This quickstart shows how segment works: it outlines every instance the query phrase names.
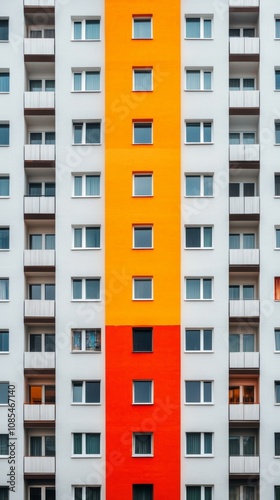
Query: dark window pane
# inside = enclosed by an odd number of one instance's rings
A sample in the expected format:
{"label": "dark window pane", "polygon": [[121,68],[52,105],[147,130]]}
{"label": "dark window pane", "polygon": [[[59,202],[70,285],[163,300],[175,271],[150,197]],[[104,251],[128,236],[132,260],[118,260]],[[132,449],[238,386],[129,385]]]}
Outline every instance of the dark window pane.
{"label": "dark window pane", "polygon": [[136,352],[152,352],[152,328],[133,328],[132,335],[133,333],[133,351]]}
{"label": "dark window pane", "polygon": [[98,381],[88,381],[90,382],[86,382],[85,401],[87,403],[100,403],[100,382]]}
{"label": "dark window pane", "polygon": [[9,39],[9,23],[8,19],[0,19],[0,40],[4,41]]}

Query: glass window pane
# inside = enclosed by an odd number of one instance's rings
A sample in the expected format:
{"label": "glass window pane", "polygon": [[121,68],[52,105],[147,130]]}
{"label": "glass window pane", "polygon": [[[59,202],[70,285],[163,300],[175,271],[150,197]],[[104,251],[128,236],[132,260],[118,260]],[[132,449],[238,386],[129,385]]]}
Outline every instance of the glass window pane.
{"label": "glass window pane", "polygon": [[205,227],[203,228],[204,238],[204,247],[207,248],[211,248],[212,246],[212,227]]}
{"label": "glass window pane", "polygon": [[211,299],[212,297],[212,280],[210,279],[203,279],[203,299]]}
{"label": "glass window pane", "polygon": [[142,433],[140,434],[135,434],[134,437],[135,451],[134,449],[135,454],[146,455],[150,455],[151,453],[151,435],[149,434]]}
{"label": "glass window pane", "polygon": [[246,352],[254,352],[254,335],[252,334],[244,334],[243,337],[243,351]]}
{"label": "glass window pane", "polygon": [[86,454],[100,454],[100,434],[98,433],[87,433],[86,436]]}
{"label": "glass window pane", "polygon": [[[243,436],[243,454],[246,456],[253,456],[255,452],[255,440],[254,436]],[[279,449],[280,451],[280,448]]]}
{"label": "glass window pane", "polygon": [[10,90],[10,76],[8,72],[1,72],[0,75],[0,92],[9,92]]}
{"label": "glass window pane", "polygon": [[187,123],[186,126],[186,142],[189,143],[197,143],[201,142],[200,137],[200,123]]}
{"label": "glass window pane", "polygon": [[243,237],[243,248],[246,249],[254,249],[255,247],[255,234],[244,234]]}
{"label": "glass window pane", "polygon": [[82,176],[75,176],[74,179],[74,196],[82,196]]}
{"label": "glass window pane", "polygon": [[55,234],[46,234],[45,237],[45,249],[50,250],[54,250],[55,248]]}
{"label": "glass window pane", "polygon": [[100,248],[100,228],[98,227],[87,227],[86,230],[86,248]]}
{"label": "glass window pane", "polygon": [[133,37],[136,39],[150,39],[151,37],[151,19],[140,19],[134,18],[133,21]]}
{"label": "glass window pane", "polygon": [[200,71],[198,70],[188,70],[186,73],[186,86],[187,90],[200,90],[201,85],[200,82]]}
{"label": "glass window pane", "polygon": [[0,300],[9,300],[9,279],[5,279],[0,279]]}
{"label": "glass window pane", "polygon": [[185,333],[186,346],[186,350],[195,351],[199,351],[200,349],[200,338],[201,334],[200,330],[186,330]]}
{"label": "glass window pane", "polygon": [[240,89],[240,79],[238,78],[230,78],[229,81],[229,90],[235,91],[239,91]]}
{"label": "glass window pane", "polygon": [[244,78],[243,81],[243,89],[246,90],[254,90],[255,86],[255,82],[253,78]]}
{"label": "glass window pane", "polygon": [[229,455],[232,456],[240,456],[240,437],[238,436],[229,436]]}
{"label": "glass window pane", "polygon": [[[41,487],[31,487],[30,490],[30,500],[42,500],[41,493]],[[0,500],[2,500],[1,496],[0,495]]]}
{"label": "glass window pane", "polygon": [[0,19],[0,40],[4,41],[9,39],[9,23],[8,19]]}
{"label": "glass window pane", "polygon": [[187,486],[186,489],[186,500],[202,500],[201,493],[201,487],[199,486]]}
{"label": "glass window pane", "polygon": [[232,37],[240,37],[240,29],[236,28],[232,28],[230,29],[229,30],[229,36]]}
{"label": "glass window pane", "polygon": [[53,196],[51,197],[55,196],[55,183],[51,182],[46,182],[45,185],[45,196]]}
{"label": "glass window pane", "polygon": [[77,299],[82,299],[82,280],[80,279],[74,279],[73,282],[73,299],[79,300]]}
{"label": "glass window pane", "polygon": [[255,144],[255,133],[251,132],[244,132],[243,135],[243,144]]}
{"label": "glass window pane", "polygon": [[275,395],[276,403],[280,403],[280,382],[276,381],[275,384]]}
{"label": "glass window pane", "polygon": [[204,387],[204,402],[211,402],[212,400],[212,383],[210,382],[205,382],[203,383]]}
{"label": "glass window pane", "polygon": [[100,299],[100,280],[98,279],[86,279],[86,299],[89,300],[96,300]]}
{"label": "glass window pane", "polygon": [[240,235],[238,234],[230,234],[229,237],[229,248],[232,249],[240,249]]}
{"label": "glass window pane", "polygon": [[79,350],[77,351],[82,350],[82,332],[79,330],[74,330],[72,333],[72,351]]}
{"label": "glass window pane", "polygon": [[240,335],[238,334],[230,334],[229,337],[229,352],[240,352]]}
{"label": "glass window pane", "polygon": [[82,74],[80,73],[74,73],[74,91],[81,91],[82,89]]}
{"label": "glass window pane", "polygon": [[187,279],[186,282],[186,298],[189,299],[197,300],[200,299],[200,279]]}
{"label": "glass window pane", "polygon": [[152,142],[152,124],[150,123],[134,123],[134,144],[151,144]]}
{"label": "glass window pane", "polygon": [[45,135],[45,144],[48,145],[54,145],[55,143],[55,132],[46,132]]}
{"label": "glass window pane", "polygon": [[229,196],[232,197],[239,197],[240,195],[240,184],[238,183],[234,183],[230,182],[229,185]]}
{"label": "glass window pane", "polygon": [[31,436],[30,439],[30,456],[42,456],[42,437],[40,436]]}
{"label": "glass window pane", "polygon": [[89,382],[86,382],[86,391],[85,398],[86,396],[85,402],[88,403],[100,403],[100,382],[98,381],[93,381]]}
{"label": "glass window pane", "polygon": [[31,92],[36,91],[42,91],[42,80],[30,80],[29,83],[29,88]]}
{"label": "glass window pane", "polygon": [[0,124],[0,146],[4,146],[9,145],[9,124]]}
{"label": "glass window pane", "polygon": [[42,133],[38,132],[31,132],[30,135],[30,144],[33,145],[41,145],[42,143]]}
{"label": "glass window pane", "polygon": [[55,436],[45,436],[45,456],[55,456]]}
{"label": "glass window pane", "polygon": [[254,286],[252,285],[243,285],[243,299],[246,300],[253,300],[254,298]]}
{"label": "glass window pane", "polygon": [[139,91],[148,91],[152,90],[152,74],[151,70],[134,70],[134,90]]}
{"label": "glass window pane", "polygon": [[134,298],[137,299],[141,299],[145,300],[153,298],[152,297],[152,280],[150,279],[135,279],[134,282]]}
{"label": "glass window pane", "polygon": [[200,382],[198,381],[186,381],[185,383],[186,399],[186,403],[199,403],[201,399],[200,394]]}
{"label": "glass window pane", "polygon": [[45,386],[45,403],[48,404],[55,404],[55,386]]}
{"label": "glass window pane", "polygon": [[45,352],[55,352],[55,335],[53,334],[45,334]]}
{"label": "glass window pane", "polygon": [[205,71],[204,74],[204,90],[211,90],[212,86],[211,81],[211,72],[209,71]]}
{"label": "glass window pane", "polygon": [[203,332],[204,350],[212,350],[212,330],[204,330]]}
{"label": "glass window pane", "polygon": [[254,37],[255,35],[255,29],[253,28],[243,28],[243,36],[246,37]]}
{"label": "glass window pane", "polygon": [[152,329],[150,328],[133,328],[133,352],[152,352]]}
{"label": "glass window pane", "polygon": [[213,176],[206,176],[206,174],[203,178],[204,190],[204,196],[213,196]]}
{"label": "glass window pane", "polygon": [[280,19],[275,19],[275,38],[280,38]]}
{"label": "glass window pane", "polygon": [[151,248],[152,246],[152,228],[135,227],[134,230],[134,247],[137,248]]}
{"label": "glass window pane", "polygon": [[100,39],[100,21],[98,20],[86,20],[85,35],[86,40],[96,40]]}
{"label": "glass window pane", "polygon": [[186,196],[200,196],[200,176],[188,176],[187,174],[186,179]]}
{"label": "glass window pane", "polygon": [[76,40],[80,40],[82,37],[82,22],[78,21],[75,21],[74,24],[74,39]]}
{"label": "glass window pane", "polygon": [[89,72],[88,70],[85,75],[85,90],[88,91],[96,91],[100,90],[100,72],[98,71],[93,71]]}
{"label": "glass window pane", "polygon": [[75,403],[82,402],[83,382],[73,382],[73,402]]}
{"label": "glass window pane", "polygon": [[196,432],[192,432],[194,433],[186,433],[186,454],[189,455],[200,455],[201,453],[201,434]]}
{"label": "glass window pane", "polygon": [[98,175],[87,175],[86,178],[86,196],[99,196],[100,194],[100,176]]}
{"label": "glass window pane", "polygon": [[29,286],[29,299],[32,300],[41,300],[41,285],[39,284],[32,284],[30,285]]}
{"label": "glass window pane", "polygon": [[240,134],[238,133],[229,133],[229,144],[231,145],[235,145],[240,144]]}
{"label": "glass window pane", "polygon": [[0,382],[0,405],[3,404],[8,404],[8,386],[9,384],[5,382]]}
{"label": "glass window pane", "polygon": [[239,285],[230,285],[229,288],[229,300],[240,300],[240,289]]}
{"label": "glass window pane", "polygon": [[99,330],[87,330],[86,333],[86,339],[85,337],[86,345],[86,351],[100,351],[101,349],[101,331]]}
{"label": "glass window pane", "polygon": [[82,228],[74,228],[74,247],[77,248],[82,248]]}
{"label": "glass window pane", "polygon": [[99,144],[101,141],[101,134],[100,123],[86,123],[86,144]]}
{"label": "glass window pane", "polygon": [[8,352],[9,350],[9,332],[7,331],[0,331],[0,352]]}
{"label": "glass window pane", "polygon": [[204,433],[204,453],[207,454],[212,454],[212,433]]}
{"label": "glass window pane", "polygon": [[275,175],[275,196],[280,196],[280,175]]}
{"label": "glass window pane", "polygon": [[75,487],[74,492],[74,500],[82,500],[82,487]]}
{"label": "glass window pane", "polygon": [[10,231],[9,233],[9,228],[0,228],[0,248],[1,250],[5,250],[9,249],[9,237]]}
{"label": "glass window pane", "polygon": [[202,246],[201,243],[201,228],[199,227],[187,227],[185,228],[186,242],[186,247],[191,248],[199,248]]}
{"label": "glass window pane", "polygon": [[275,332],[275,349],[276,351],[280,351],[280,330],[276,329]]}
{"label": "glass window pane", "polygon": [[9,177],[7,176],[4,176],[0,177],[0,196],[9,196]]}
{"label": "glass window pane", "polygon": [[42,350],[42,335],[40,334],[33,334],[31,335],[30,336],[30,352],[41,352]]}
{"label": "glass window pane", "polygon": [[212,23],[210,19],[204,19],[204,38],[211,38],[212,36]]}
{"label": "glass window pane", "polygon": [[[280,486],[275,486],[274,488],[275,496],[275,500],[280,500]],[[254,500],[254,497],[251,499]]]}
{"label": "glass window pane", "polygon": [[134,381],[134,403],[139,403],[137,404],[145,403],[147,404],[152,402],[152,385],[151,381]]}
{"label": "glass window pane", "polygon": [[212,141],[212,124],[210,123],[204,123],[203,126],[203,142],[208,143]]}
{"label": "glass window pane", "polygon": [[54,92],[55,90],[55,80],[45,80],[45,91],[50,92]]}
{"label": "glass window pane", "polygon": [[55,284],[46,284],[45,287],[45,300],[55,300]]}
{"label": "glass window pane", "polygon": [[31,234],[29,238],[29,245],[30,249],[35,250],[41,250],[42,248],[42,235],[40,234]]}
{"label": "glass window pane", "polygon": [[82,131],[83,127],[82,123],[75,123],[74,126],[74,144],[81,144],[82,142]]}
{"label": "glass window pane", "polygon": [[200,18],[187,18],[186,21],[186,38],[200,38]]}
{"label": "glass window pane", "polygon": [[81,455],[82,453],[82,434],[80,433],[74,433],[73,436],[73,453]]}
{"label": "glass window pane", "polygon": [[[134,195],[137,196],[151,196],[152,194],[152,175],[134,175]],[[279,185],[280,186],[280,182]]]}
{"label": "glass window pane", "polygon": [[278,90],[280,89],[280,70],[276,70],[275,73],[275,89]]}

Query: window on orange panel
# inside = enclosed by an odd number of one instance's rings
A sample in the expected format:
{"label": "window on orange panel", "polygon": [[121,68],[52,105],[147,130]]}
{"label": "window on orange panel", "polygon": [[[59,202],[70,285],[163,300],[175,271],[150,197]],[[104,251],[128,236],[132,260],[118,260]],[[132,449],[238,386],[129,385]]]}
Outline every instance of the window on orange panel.
{"label": "window on orange panel", "polygon": [[150,16],[137,16],[133,17],[133,31],[132,35],[133,39],[152,39],[152,17]]}
{"label": "window on orange panel", "polygon": [[280,277],[275,277],[274,280],[274,300],[280,300]]}
{"label": "window on orange panel", "polygon": [[133,144],[138,145],[144,145],[151,144],[153,143],[152,122],[150,121],[144,121],[142,122],[133,122]]}

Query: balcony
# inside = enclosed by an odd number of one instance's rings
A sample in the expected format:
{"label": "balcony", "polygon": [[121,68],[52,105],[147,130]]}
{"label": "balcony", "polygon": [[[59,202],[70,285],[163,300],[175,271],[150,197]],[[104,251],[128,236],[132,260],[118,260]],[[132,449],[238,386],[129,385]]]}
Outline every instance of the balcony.
{"label": "balcony", "polygon": [[255,37],[229,37],[229,58],[230,62],[243,62],[241,61],[247,62],[251,61],[255,62],[259,62],[259,38]]}
{"label": "balcony", "polygon": [[27,7],[54,7],[55,3],[55,0],[24,0],[24,6]]}
{"label": "balcony", "polygon": [[230,197],[230,204],[229,208],[230,220],[238,220],[236,221],[243,220],[259,220],[260,208],[260,201],[259,197],[253,196],[252,197],[248,196],[249,197]]}
{"label": "balcony", "polygon": [[55,270],[55,250],[24,250],[24,267],[26,272],[30,269],[27,268],[32,268],[29,270],[35,271],[44,271],[44,270],[52,272]]}
{"label": "balcony", "polygon": [[39,369],[46,370],[55,369],[55,353],[53,352],[25,352],[24,355],[24,368],[27,369]]}
{"label": "balcony", "polygon": [[259,421],[260,415],[260,411],[259,404],[230,404],[229,407],[229,420],[232,421]]}
{"label": "balcony", "polygon": [[229,6],[231,10],[232,11],[236,11],[234,10],[241,11],[257,11],[255,10],[259,8],[259,0],[229,0]]}
{"label": "balcony", "polygon": [[259,369],[259,352],[231,352],[230,354],[229,361],[229,365],[231,369]]}
{"label": "balcony", "polygon": [[55,219],[55,197],[33,196],[24,196],[24,211],[25,219]]}
{"label": "balcony", "polygon": [[229,91],[229,99],[230,115],[258,115],[259,113],[260,98],[259,97],[259,91],[255,90],[242,91],[240,90]]}
{"label": "balcony", "polygon": [[43,323],[49,322],[53,323],[55,316],[55,300],[25,300],[24,305],[24,310],[25,322],[34,322],[32,323],[41,322],[45,322]]}
{"label": "balcony", "polygon": [[55,145],[31,145],[29,144],[24,146],[24,153],[25,167],[38,168],[42,167],[55,168]]}
{"label": "balcony", "polygon": [[248,318],[259,317],[260,311],[260,305],[259,300],[230,300],[229,303],[229,316],[232,318]]}
{"label": "balcony", "polygon": [[55,38],[24,38],[24,58],[25,62],[54,62],[55,58],[54,54],[55,54]]}
{"label": "balcony", "polygon": [[229,156],[230,162],[259,162],[260,160],[260,149],[259,144],[235,144],[229,146]]}
{"label": "balcony", "polygon": [[258,266],[259,264],[259,249],[230,249],[229,254],[229,262],[230,266]]}
{"label": "balcony", "polygon": [[24,421],[39,422],[51,422],[55,421],[55,405],[53,404],[25,404],[24,407]]}
{"label": "balcony", "polygon": [[34,457],[24,457],[24,474],[55,474],[55,457],[45,457],[38,456]]}
{"label": "balcony", "polygon": [[230,474],[259,474],[260,464],[259,456],[232,456],[230,457],[229,458],[229,470]]}
{"label": "balcony", "polygon": [[24,92],[24,113],[26,116],[31,115],[55,115],[55,92],[31,91],[33,92]]}

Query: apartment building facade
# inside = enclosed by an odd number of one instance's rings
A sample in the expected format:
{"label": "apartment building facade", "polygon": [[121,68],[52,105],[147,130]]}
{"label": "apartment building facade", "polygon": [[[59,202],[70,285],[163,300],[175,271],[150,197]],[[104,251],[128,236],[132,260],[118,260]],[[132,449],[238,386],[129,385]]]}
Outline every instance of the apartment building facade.
{"label": "apartment building facade", "polygon": [[275,0],[186,0],[170,2],[115,0],[12,0],[0,6],[0,500],[228,500],[280,500],[280,323],[279,319],[280,181],[279,152],[280,138],[280,9]]}

